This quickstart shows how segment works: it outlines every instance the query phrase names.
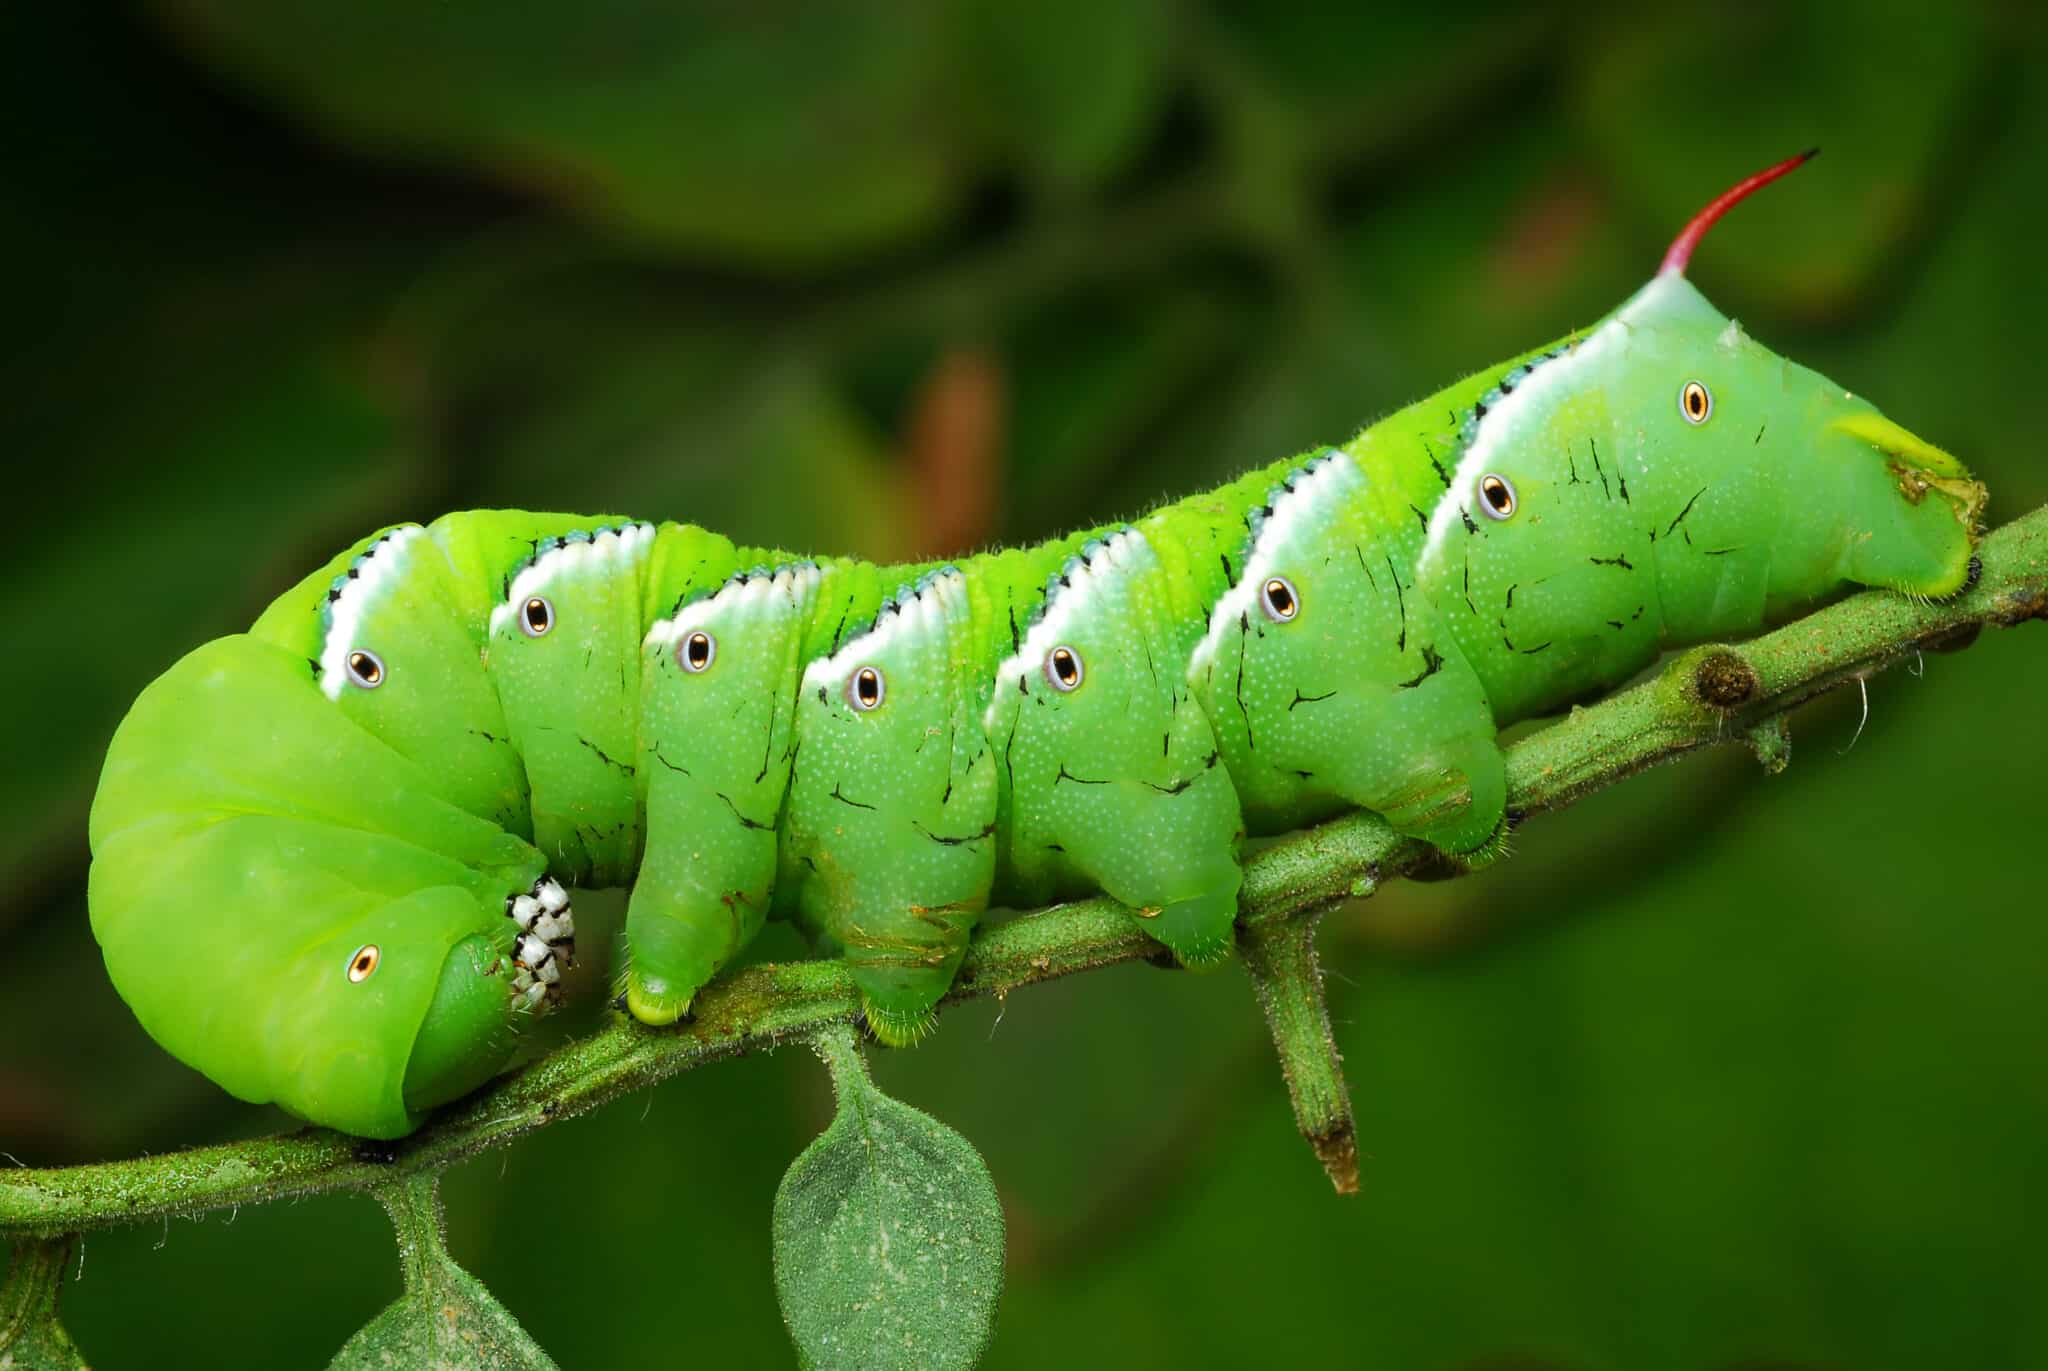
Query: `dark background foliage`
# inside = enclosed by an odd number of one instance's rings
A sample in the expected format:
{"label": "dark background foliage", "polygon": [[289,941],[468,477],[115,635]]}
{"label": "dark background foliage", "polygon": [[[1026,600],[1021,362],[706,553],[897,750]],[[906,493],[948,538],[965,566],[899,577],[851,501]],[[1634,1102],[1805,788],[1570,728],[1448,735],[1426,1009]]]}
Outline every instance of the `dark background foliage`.
{"label": "dark background foliage", "polygon": [[[2040,425],[2048,111],[2043,21],[2033,5],[1696,5],[1651,18],[1586,5],[1285,8],[1246,0],[506,5],[367,0],[167,0],[151,7],[9,6],[4,251],[11,271],[4,434],[12,491],[7,785],[0,788],[0,1145],[29,1165],[114,1158],[277,1128],[156,1050],[110,991],[85,922],[85,814],[105,739],[134,692],[185,649],[237,626],[335,547],[381,523],[498,503],[691,519],[750,541],[896,557],[1040,535],[1126,513],[1354,427],[1475,367],[1594,319],[1644,280],[1682,219],[1735,177],[1813,142],[1827,154],[1716,232],[1693,275],[1724,310],[1975,465],[2003,519],[2048,499]],[[1805,713],[1791,772],[1768,780],[1735,751],[1650,774],[1520,833],[1517,859],[1475,880],[1397,888],[1329,920],[1323,937],[1366,1157],[1364,1196],[1338,1201],[1297,1137],[1245,979],[1125,967],[950,1014],[935,1041],[876,1061],[883,1085],[959,1127],[989,1158],[1011,1221],[1010,1280],[991,1364],[1246,1366],[1274,1361],[1430,1367],[1903,1367],[2048,1365],[2048,1085],[2042,811],[2044,645],[2025,630],[1872,682],[1867,728],[1851,695]],[[797,1051],[698,1072],[455,1170],[447,1185],[454,1250],[566,1366],[781,1364],[767,1219],[776,1180],[828,1111],[818,1064]],[[95,1366],[317,1365],[398,1289],[385,1219],[367,1199],[340,1197],[89,1236],[67,1319]]]}

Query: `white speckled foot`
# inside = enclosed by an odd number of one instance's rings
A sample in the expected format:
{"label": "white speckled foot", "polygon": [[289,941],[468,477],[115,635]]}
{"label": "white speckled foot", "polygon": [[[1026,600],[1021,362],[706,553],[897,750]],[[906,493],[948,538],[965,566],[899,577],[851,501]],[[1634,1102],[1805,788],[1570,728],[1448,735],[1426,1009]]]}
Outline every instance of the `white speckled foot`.
{"label": "white speckled foot", "polygon": [[559,883],[545,876],[536,882],[530,892],[507,898],[506,913],[521,932],[515,944],[512,989],[515,1001],[536,1012],[549,1008],[560,998],[559,984],[564,967],[574,966],[574,922],[568,894]]}

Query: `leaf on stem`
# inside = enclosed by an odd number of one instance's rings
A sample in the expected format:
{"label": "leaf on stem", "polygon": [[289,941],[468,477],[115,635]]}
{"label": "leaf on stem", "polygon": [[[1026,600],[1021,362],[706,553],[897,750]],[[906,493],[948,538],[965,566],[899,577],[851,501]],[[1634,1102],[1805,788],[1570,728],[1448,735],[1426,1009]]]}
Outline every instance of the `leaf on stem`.
{"label": "leaf on stem", "polygon": [[406,1284],[402,1295],[349,1340],[330,1364],[330,1371],[387,1371],[395,1366],[427,1371],[555,1371],[556,1365],[481,1282],[457,1265],[446,1252],[437,1174],[430,1173],[394,1182],[376,1192],[394,1222]]}
{"label": "leaf on stem", "polygon": [[830,1126],[794,1161],[777,1192],[773,1215],[775,1277],[783,1314],[804,1366],[815,1368],[901,1368],[927,1371],[975,1365],[991,1338],[1003,1279],[1004,1231],[1000,1202],[986,1165],[969,1142],[939,1121],[884,1094],[874,1085],[850,1028],[836,1023],[813,1040],[832,1075],[838,1109]]}

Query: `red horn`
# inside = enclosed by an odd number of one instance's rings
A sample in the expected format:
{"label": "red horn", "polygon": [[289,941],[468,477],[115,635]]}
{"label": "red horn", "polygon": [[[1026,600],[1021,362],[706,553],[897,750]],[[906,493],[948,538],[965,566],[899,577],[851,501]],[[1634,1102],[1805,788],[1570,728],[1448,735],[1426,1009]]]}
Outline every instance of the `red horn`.
{"label": "red horn", "polygon": [[1731,208],[1757,190],[1797,168],[1819,153],[1817,146],[1747,177],[1717,197],[1696,214],[1675,239],[1662,260],[1659,274],[1684,274],[1694,249],[1709,229]]}

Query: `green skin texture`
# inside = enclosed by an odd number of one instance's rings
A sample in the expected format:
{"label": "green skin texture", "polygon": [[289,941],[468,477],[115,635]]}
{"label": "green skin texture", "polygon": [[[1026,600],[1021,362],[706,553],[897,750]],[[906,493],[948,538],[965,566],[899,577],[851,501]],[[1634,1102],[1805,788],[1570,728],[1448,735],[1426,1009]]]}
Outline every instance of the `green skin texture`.
{"label": "green skin texture", "polygon": [[[1507,826],[1499,727],[1613,686],[1672,645],[1749,631],[1858,584],[1940,597],[1964,586],[1984,494],[1961,466],[1828,381],[1756,345],[1675,274],[1664,274],[1595,328],[1465,380],[1329,449],[1286,460],[1127,524],[942,565],[890,568],[740,547],[698,527],[504,511],[466,512],[363,542],[280,598],[249,631],[199,647],[144,692],[114,738],[92,816],[91,917],[115,984],[156,1039],[234,1093],[358,1135],[396,1138],[503,1067],[523,1017],[508,989],[515,934],[505,903],[545,872],[567,885],[631,885],[623,993],[645,1022],[670,1023],[773,915],[792,919],[846,961],[876,1035],[904,1043],[926,1030],[983,910],[1106,890],[1186,965],[1214,964],[1232,948],[1240,842],[1362,806],[1469,863],[1491,859]],[[375,690],[344,682],[338,653],[373,649],[388,669]],[[700,630],[716,643],[709,667],[686,671],[679,649]],[[539,595],[553,606],[547,633],[522,632],[518,609]],[[1481,507],[1489,475],[1513,486],[1509,518]],[[1704,423],[1681,408],[1689,380],[1712,394]],[[1281,576],[1293,614],[1269,613],[1261,588]],[[373,976],[345,974],[363,944],[382,949]],[[1080,665],[1069,690],[1048,661],[1063,646]],[[858,708],[862,670],[880,674],[880,703]]]}

